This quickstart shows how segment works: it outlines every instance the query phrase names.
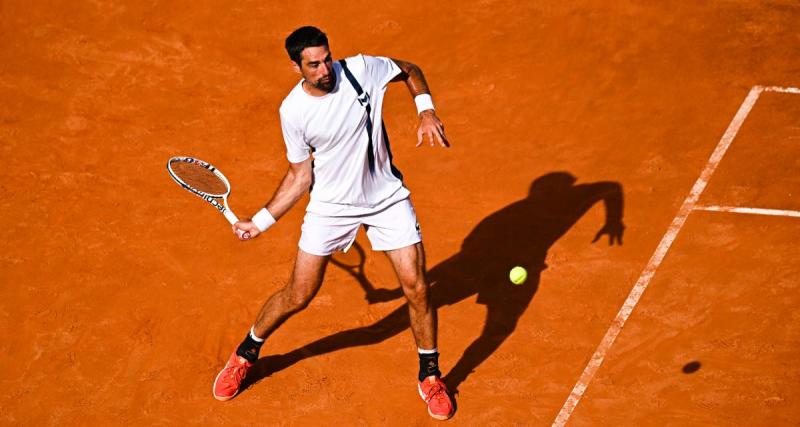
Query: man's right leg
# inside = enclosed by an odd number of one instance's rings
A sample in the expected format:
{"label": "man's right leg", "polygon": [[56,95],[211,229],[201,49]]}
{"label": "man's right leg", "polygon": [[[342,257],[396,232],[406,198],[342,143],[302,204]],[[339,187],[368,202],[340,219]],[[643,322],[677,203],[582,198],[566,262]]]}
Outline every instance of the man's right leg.
{"label": "man's right leg", "polygon": [[314,297],[320,288],[323,280],[325,269],[331,256],[324,256],[312,255],[298,248],[298,253],[293,271],[288,283],[268,299],[261,309],[253,326],[253,331],[258,338],[265,339],[285,321],[292,315],[304,309]]}
{"label": "man's right leg", "polygon": [[253,366],[258,357],[258,352],[264,340],[292,315],[304,309],[317,293],[320,288],[324,276],[324,272],[330,256],[323,256],[313,255],[299,249],[294,268],[288,283],[268,299],[261,309],[251,330],[243,341],[230,357],[226,365],[220,372],[214,382],[213,392],[215,398],[222,401],[231,399],[237,394],[248,369]]}

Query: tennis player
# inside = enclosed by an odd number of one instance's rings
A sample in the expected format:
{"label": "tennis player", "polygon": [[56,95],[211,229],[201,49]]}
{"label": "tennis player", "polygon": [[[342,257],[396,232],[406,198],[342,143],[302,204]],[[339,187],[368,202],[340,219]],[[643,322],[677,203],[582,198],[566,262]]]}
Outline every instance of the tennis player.
{"label": "tennis player", "polygon": [[283,101],[279,111],[289,166],[288,171],[270,201],[251,218],[235,223],[232,229],[249,232],[252,239],[264,232],[281,217],[310,189],[310,198],[303,224],[296,261],[289,282],[266,301],[249,332],[214,381],[213,392],[216,400],[229,400],[238,393],[248,370],[256,362],[262,344],[284,321],[307,306],[321,286],[326,266],[332,253],[349,249],[360,227],[365,228],[373,250],[385,252],[393,265],[408,302],[411,327],[418,349],[419,365],[418,390],[432,417],[443,420],[453,416],[454,406],[441,376],[438,363],[436,311],[430,301],[421,235],[409,192],[398,169],[394,167],[388,138],[382,119],[382,106],[388,83],[404,82],[414,98],[419,116],[417,147],[427,139],[431,145],[449,146],[442,123],[436,115],[428,87],[420,68],[408,62],[390,58],[359,55],[333,62],[326,35],[317,28],[306,26],[296,30],[287,38],[285,46],[295,71],[303,77]]}

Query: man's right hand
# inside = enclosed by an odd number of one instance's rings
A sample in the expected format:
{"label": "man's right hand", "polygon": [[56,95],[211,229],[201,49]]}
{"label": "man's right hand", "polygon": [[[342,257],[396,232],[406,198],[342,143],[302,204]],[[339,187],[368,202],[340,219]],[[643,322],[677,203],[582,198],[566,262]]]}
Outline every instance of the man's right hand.
{"label": "man's right hand", "polygon": [[[232,230],[235,235],[242,241],[251,240],[258,236],[261,233],[257,226],[248,218],[239,221],[232,225]],[[244,236],[250,236],[246,238]]]}

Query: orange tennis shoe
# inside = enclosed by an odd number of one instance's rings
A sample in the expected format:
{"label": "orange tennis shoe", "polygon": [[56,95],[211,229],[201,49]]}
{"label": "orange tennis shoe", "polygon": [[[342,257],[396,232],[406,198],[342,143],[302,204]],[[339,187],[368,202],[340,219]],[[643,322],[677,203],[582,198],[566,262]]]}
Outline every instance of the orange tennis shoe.
{"label": "orange tennis shoe", "polygon": [[421,397],[427,404],[429,415],[435,419],[440,420],[446,420],[453,416],[454,410],[454,406],[445,384],[439,377],[433,375],[427,377],[418,384],[418,390]]}
{"label": "orange tennis shoe", "polygon": [[234,351],[224,368],[220,371],[215,379],[213,386],[213,394],[215,399],[222,401],[226,401],[232,398],[237,394],[249,368],[254,365],[238,355]]}

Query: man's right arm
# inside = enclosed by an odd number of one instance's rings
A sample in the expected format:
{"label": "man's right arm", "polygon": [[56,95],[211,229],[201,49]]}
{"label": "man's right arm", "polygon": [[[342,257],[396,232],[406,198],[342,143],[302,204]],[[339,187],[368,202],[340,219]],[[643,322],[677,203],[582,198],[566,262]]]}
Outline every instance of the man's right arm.
{"label": "man's right arm", "polygon": [[240,230],[250,233],[250,240],[261,234],[264,224],[270,225],[285,214],[309,189],[312,182],[312,158],[310,157],[300,163],[291,163],[288,170],[281,183],[265,207],[255,215],[253,219],[245,218],[233,225],[233,232]]}

